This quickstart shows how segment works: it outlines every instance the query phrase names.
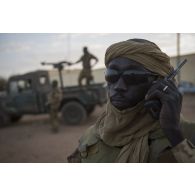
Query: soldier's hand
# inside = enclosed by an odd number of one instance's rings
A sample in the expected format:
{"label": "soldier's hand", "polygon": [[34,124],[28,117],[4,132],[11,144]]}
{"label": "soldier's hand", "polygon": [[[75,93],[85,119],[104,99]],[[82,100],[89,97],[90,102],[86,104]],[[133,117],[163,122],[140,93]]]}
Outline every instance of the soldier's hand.
{"label": "soldier's hand", "polygon": [[175,84],[171,81],[160,80],[156,81],[155,81],[151,88],[149,90],[146,96],[146,100],[155,100],[157,99],[161,101],[162,107],[160,112],[160,116],[159,121],[162,129],[169,140],[173,146],[177,145],[179,143],[184,139],[181,132],[180,125],[180,116],[182,104],[182,96]]}

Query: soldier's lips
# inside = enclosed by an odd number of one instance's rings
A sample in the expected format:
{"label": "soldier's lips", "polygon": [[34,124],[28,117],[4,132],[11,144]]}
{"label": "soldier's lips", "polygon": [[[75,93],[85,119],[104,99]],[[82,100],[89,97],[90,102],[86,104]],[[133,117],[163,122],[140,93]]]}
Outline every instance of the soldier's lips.
{"label": "soldier's lips", "polygon": [[112,101],[111,101],[113,105],[118,106],[123,106],[127,105],[127,102],[123,99],[125,98],[118,98],[116,99],[112,99]]}
{"label": "soldier's lips", "polygon": [[111,97],[112,102],[113,101],[120,102],[125,102],[125,98],[121,96],[115,96]]}
{"label": "soldier's lips", "polygon": [[118,108],[124,108],[122,109],[127,108],[130,106],[131,106],[130,101],[125,98],[126,97],[117,96],[113,96],[111,99],[111,101],[112,105],[113,105]]}
{"label": "soldier's lips", "polygon": [[114,100],[111,102],[113,106],[119,109],[120,110],[124,109],[128,107],[128,104],[123,100],[125,99],[121,100]]}
{"label": "soldier's lips", "polygon": [[120,102],[118,103],[123,102],[124,103],[125,102],[124,99],[113,99],[112,102]]}

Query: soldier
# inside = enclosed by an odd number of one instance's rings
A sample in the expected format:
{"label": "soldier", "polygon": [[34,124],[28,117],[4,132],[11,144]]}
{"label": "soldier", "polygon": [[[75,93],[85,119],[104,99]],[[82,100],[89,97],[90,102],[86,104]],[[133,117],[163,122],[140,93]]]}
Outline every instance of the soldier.
{"label": "soldier", "polygon": [[[170,74],[174,69],[171,65],[169,56],[162,52],[157,45],[149,41],[142,39],[133,39],[112,44],[107,50],[105,56],[105,64],[106,66],[105,79],[107,83],[108,95],[108,101],[105,110],[93,126],[86,131],[79,141],[79,146],[72,155],[68,157],[68,162],[100,162],[104,163],[109,162],[129,163],[146,162],[195,162],[195,146],[188,140],[192,139],[185,134],[189,129],[194,135],[195,128],[195,124],[185,121],[181,115],[182,97],[174,81],[168,81],[163,78]],[[146,103],[152,100],[157,100],[161,102],[161,107],[158,119],[153,117],[152,113],[147,110]]]}
{"label": "soldier", "polygon": [[84,53],[79,60],[72,64],[76,64],[82,62],[83,69],[81,71],[78,78],[78,82],[79,86],[82,86],[82,80],[85,79],[86,79],[86,85],[89,85],[92,80],[93,82],[93,76],[91,70],[92,65],[91,64],[91,60],[93,59],[95,60],[95,64],[94,62],[93,67],[96,63],[97,65],[98,60],[99,59],[90,53],[89,52],[87,47],[83,47],[83,53]]}
{"label": "soldier", "polygon": [[50,117],[50,119],[52,130],[54,133],[57,133],[59,128],[58,113],[59,108],[62,98],[62,93],[60,89],[58,87],[58,83],[55,79],[52,83],[52,90],[49,94],[48,96],[48,100],[47,104],[49,105]]}

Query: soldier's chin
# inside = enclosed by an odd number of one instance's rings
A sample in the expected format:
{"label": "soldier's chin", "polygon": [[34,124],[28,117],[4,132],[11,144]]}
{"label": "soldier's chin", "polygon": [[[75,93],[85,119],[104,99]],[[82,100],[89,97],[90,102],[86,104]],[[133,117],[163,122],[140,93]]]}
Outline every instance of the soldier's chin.
{"label": "soldier's chin", "polygon": [[114,100],[110,102],[112,103],[112,105],[118,109],[121,110],[127,109],[128,108],[128,104],[124,102],[120,101],[116,101]]}
{"label": "soldier's chin", "polygon": [[131,101],[133,102],[120,101],[116,100],[112,100],[111,102],[113,106],[117,108],[119,110],[124,110],[130,108],[131,108],[137,105],[138,102],[135,102]]}

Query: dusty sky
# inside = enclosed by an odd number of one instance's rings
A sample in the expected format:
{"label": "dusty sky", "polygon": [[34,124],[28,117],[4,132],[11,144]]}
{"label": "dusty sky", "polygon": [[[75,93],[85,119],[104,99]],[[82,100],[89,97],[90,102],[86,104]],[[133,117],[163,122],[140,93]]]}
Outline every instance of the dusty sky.
{"label": "dusty sky", "polygon": [[[115,42],[124,40],[132,38],[144,38],[154,42],[159,45],[162,50],[171,56],[176,55],[176,34],[166,33],[154,33],[156,34],[148,33],[135,33],[113,34],[104,33],[82,34],[78,33],[70,34],[44,34],[35,33],[31,34],[0,34],[0,76],[8,77],[13,74],[24,73],[33,70],[41,69],[45,68],[48,69],[51,67],[42,67],[40,64],[41,61],[49,61],[54,62],[62,60],[72,61],[73,62],[79,59],[82,53],[82,46],[88,46],[90,52],[97,56],[100,60],[96,68],[104,67],[104,54],[107,47],[111,44]],[[181,34],[181,54],[195,53],[195,33],[190,33],[188,34]],[[80,65],[76,65],[71,68],[80,68]]]}

